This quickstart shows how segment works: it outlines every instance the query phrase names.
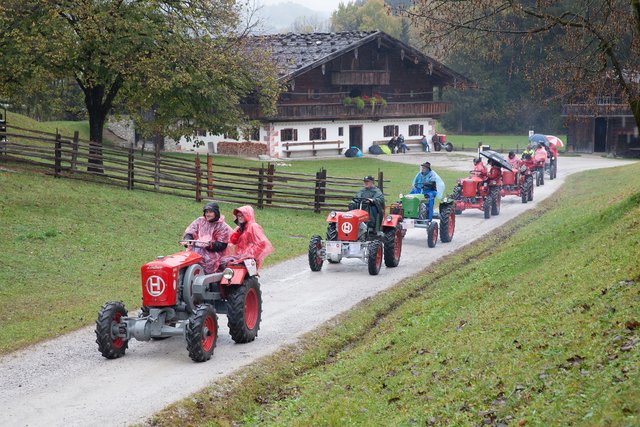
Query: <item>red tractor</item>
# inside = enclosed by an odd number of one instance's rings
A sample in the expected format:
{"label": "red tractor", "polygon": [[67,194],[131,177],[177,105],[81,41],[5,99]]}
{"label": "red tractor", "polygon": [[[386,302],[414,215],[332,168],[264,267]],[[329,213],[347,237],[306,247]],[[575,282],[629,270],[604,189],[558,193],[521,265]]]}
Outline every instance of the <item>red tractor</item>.
{"label": "red tractor", "polygon": [[256,260],[237,257],[221,272],[206,275],[200,263],[203,258],[191,249],[200,242],[189,240],[187,250],[159,258],[141,266],[143,306],[138,316],[130,318],[122,302],[108,302],[100,309],[95,330],[99,352],[107,359],[115,359],[124,355],[130,339],[134,338],[141,341],[156,340],[177,336],[185,337],[189,355],[194,362],[202,362],[210,360],[218,338],[218,322],[217,313],[227,314],[230,335],[236,343],[252,342],[257,336],[261,321],[262,301]]}
{"label": "red tractor", "polygon": [[506,169],[502,171],[502,185],[500,193],[502,197],[511,195],[521,197],[522,203],[526,203],[533,200],[534,178],[533,170],[524,163],[522,163],[518,171],[510,171]]}
{"label": "red tractor", "polygon": [[313,236],[310,241],[308,255],[309,265],[312,271],[321,271],[325,259],[330,263],[340,263],[343,258],[357,258],[367,263],[369,274],[376,275],[380,272],[383,258],[386,267],[395,267],[399,264],[402,247],[402,240],[406,231],[402,227],[402,216],[397,214],[385,214],[383,208],[379,214],[374,224],[370,219],[370,215],[367,209],[370,202],[366,199],[355,198],[352,203],[358,208],[343,212],[330,212],[326,219],[328,223],[325,241],[318,235]]}
{"label": "red tractor", "polygon": [[496,181],[491,186],[489,181],[480,176],[472,170],[470,177],[458,179],[451,196],[454,202],[454,206],[455,214],[460,215],[465,209],[478,209],[484,212],[484,216],[487,220],[492,214],[499,215],[500,203],[500,187]]}

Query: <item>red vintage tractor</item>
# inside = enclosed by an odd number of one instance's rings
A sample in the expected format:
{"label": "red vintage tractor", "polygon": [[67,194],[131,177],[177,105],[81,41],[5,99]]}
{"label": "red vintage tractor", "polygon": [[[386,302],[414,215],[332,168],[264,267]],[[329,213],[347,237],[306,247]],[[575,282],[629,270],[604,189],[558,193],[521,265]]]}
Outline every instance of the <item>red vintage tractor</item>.
{"label": "red vintage tractor", "polygon": [[484,216],[487,220],[493,214],[499,214],[500,206],[500,186],[495,182],[491,183],[487,180],[479,176],[478,172],[472,171],[470,177],[458,179],[451,196],[454,202],[454,206],[455,214],[460,215],[465,209],[478,209],[484,212]]}
{"label": "red vintage tractor", "polygon": [[230,335],[236,343],[252,342],[257,336],[261,321],[262,301],[256,261],[250,258],[236,257],[220,272],[206,275],[200,263],[203,257],[192,250],[193,246],[203,242],[190,240],[183,242],[188,245],[186,250],[172,255],[159,257],[141,267],[142,283],[142,308],[138,316],[130,318],[122,302],[109,302],[104,304],[98,315],[95,332],[99,351],[106,359],[115,359],[124,355],[130,339],[134,338],[141,341],[156,340],[177,336],[185,337],[189,355],[194,362],[203,362],[210,359],[216,345],[218,334],[218,313],[227,314]]}
{"label": "red vintage tractor", "polygon": [[503,197],[512,195],[513,196],[521,197],[522,203],[526,203],[533,200],[534,178],[532,169],[523,162],[517,171],[510,171],[506,169],[502,171],[502,179],[501,196]]}
{"label": "red vintage tractor", "polygon": [[310,241],[308,255],[309,265],[312,271],[320,271],[325,260],[331,263],[340,263],[343,258],[357,258],[367,263],[369,274],[376,275],[380,272],[383,258],[386,267],[395,267],[399,264],[402,247],[402,240],[406,232],[402,227],[402,215],[385,213],[383,208],[378,215],[375,223],[371,222],[368,208],[370,203],[368,199],[355,198],[352,203],[358,208],[343,212],[330,212],[326,219],[328,223],[325,241],[318,235],[313,236]]}

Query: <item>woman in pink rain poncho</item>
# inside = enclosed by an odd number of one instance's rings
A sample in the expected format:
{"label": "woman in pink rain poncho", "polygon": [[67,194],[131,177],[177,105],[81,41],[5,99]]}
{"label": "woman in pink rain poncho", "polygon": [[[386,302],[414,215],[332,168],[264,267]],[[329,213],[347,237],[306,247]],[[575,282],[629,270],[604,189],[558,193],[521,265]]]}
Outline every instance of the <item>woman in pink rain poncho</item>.
{"label": "woman in pink rain poncho", "polygon": [[203,215],[192,222],[186,229],[183,236],[183,240],[198,240],[205,243],[200,243],[192,249],[203,257],[201,264],[207,274],[213,273],[217,271],[220,265],[220,259],[227,254],[227,247],[232,229],[224,222],[224,216],[220,214],[219,205],[213,201],[204,206],[203,211]]}
{"label": "woman in pink rain poncho", "polygon": [[230,237],[230,243],[235,245],[235,256],[239,258],[254,258],[259,268],[262,264],[263,260],[273,251],[273,247],[264,232],[262,228],[255,220],[255,216],[253,208],[247,205],[234,209],[233,213],[235,217],[234,221],[238,226]]}

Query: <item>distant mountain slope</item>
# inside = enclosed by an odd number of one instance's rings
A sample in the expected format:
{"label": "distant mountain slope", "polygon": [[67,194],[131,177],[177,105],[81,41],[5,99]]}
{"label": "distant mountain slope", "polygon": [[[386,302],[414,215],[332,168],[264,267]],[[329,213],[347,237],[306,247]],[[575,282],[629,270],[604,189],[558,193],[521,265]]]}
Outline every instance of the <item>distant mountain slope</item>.
{"label": "distant mountain slope", "polygon": [[259,10],[258,14],[263,23],[262,28],[264,32],[273,33],[289,31],[297,18],[304,17],[320,22],[327,20],[331,17],[329,13],[313,10],[300,4],[289,1],[272,5],[265,5]]}

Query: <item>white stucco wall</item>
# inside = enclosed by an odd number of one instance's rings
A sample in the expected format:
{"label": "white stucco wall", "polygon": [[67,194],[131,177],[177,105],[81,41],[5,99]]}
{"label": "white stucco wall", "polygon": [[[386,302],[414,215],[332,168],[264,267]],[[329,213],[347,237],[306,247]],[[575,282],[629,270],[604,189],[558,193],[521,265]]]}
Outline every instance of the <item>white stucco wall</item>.
{"label": "white stucco wall", "polygon": [[[284,157],[282,152],[283,146],[280,138],[282,129],[297,129],[298,137],[297,142],[309,142],[309,130],[313,128],[326,128],[326,141],[335,141],[340,140],[344,141],[343,147],[348,148],[350,126],[362,126],[362,152],[367,153],[370,146],[376,141],[386,141],[390,137],[384,137],[384,126],[391,125],[397,125],[399,134],[403,135],[407,139],[420,139],[420,136],[409,136],[409,125],[423,125],[425,134],[429,138],[433,135],[435,120],[431,118],[413,118],[411,119],[387,119],[375,121],[371,120],[315,121],[311,122],[281,122],[264,124],[260,130],[260,141],[252,141],[266,143],[269,148],[269,154],[273,157]],[[217,152],[217,143],[223,141],[237,141],[229,138],[225,138],[221,135],[208,135],[197,138],[203,141],[204,145],[196,149],[192,149],[192,144],[183,139],[179,145],[183,151],[194,151],[204,153],[212,153]],[[343,135],[339,136],[338,131],[341,126],[343,130]]]}

